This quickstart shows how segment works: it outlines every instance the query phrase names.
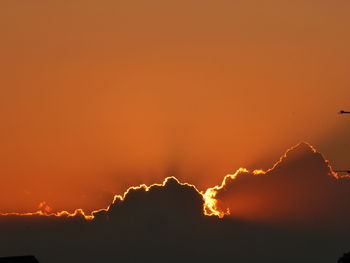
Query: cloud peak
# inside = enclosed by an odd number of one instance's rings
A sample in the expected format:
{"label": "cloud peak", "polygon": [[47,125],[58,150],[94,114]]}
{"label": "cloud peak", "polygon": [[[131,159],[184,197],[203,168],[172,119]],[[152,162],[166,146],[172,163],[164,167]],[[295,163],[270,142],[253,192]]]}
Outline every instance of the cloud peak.
{"label": "cloud peak", "polygon": [[[157,214],[161,215],[162,213],[173,214],[179,213],[185,216],[197,216],[202,215],[222,217],[231,214],[233,217],[239,209],[234,206],[235,202],[225,200],[227,196],[248,196],[243,190],[244,188],[249,194],[249,188],[255,188],[260,189],[250,194],[250,200],[270,184],[275,186],[275,191],[284,187],[295,185],[317,185],[328,189],[325,185],[334,183],[333,180],[339,178],[333,170],[326,159],[312,146],[308,143],[302,142],[287,150],[273,166],[267,170],[257,170],[249,171],[244,168],[238,169],[235,173],[226,175],[220,184],[210,188],[203,192],[199,191],[194,185],[186,183],[181,183],[177,178],[173,176],[165,178],[161,184],[153,184],[148,186],[144,184],[130,187],[121,195],[115,195],[112,204],[105,208],[94,211],[90,214],[86,214],[82,209],[77,209],[73,212],[62,211],[60,212],[53,212],[47,209],[42,209],[32,213],[2,213],[1,215],[8,215],[29,216],[33,215],[55,217],[82,217],[88,220],[96,219],[103,220],[115,220],[117,215]],[[295,191],[301,193],[307,191],[299,187]],[[41,204],[47,204],[43,201]]]}

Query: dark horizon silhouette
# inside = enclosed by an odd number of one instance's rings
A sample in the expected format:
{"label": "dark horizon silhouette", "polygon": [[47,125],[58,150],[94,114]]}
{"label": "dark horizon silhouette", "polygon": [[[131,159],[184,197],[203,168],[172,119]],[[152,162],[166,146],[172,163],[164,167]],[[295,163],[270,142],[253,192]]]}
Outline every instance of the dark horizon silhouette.
{"label": "dark horizon silhouette", "polygon": [[36,1],[0,0],[0,175],[1,181],[0,204],[0,260],[36,260],[41,263],[97,263],[101,262],[200,263],[228,262],[237,263],[325,263],[348,260],[350,248],[350,102],[350,34],[350,1],[207,0],[102,0]]}
{"label": "dark horizon silhouette", "polygon": [[350,252],[346,253],[344,253],[344,255],[340,258],[339,259],[337,262],[338,263],[350,263]]}
{"label": "dark horizon silhouette", "polygon": [[23,256],[5,257],[0,257],[0,263],[39,263],[39,261],[34,257],[36,256],[29,255],[27,256]]}
{"label": "dark horizon silhouette", "polygon": [[[273,169],[263,174],[252,175],[245,173],[239,174],[236,179],[226,180],[226,186],[217,192],[219,206],[223,206],[225,198],[239,195],[245,198],[250,196],[254,199],[243,199],[246,206],[252,208],[247,214],[236,198],[232,199],[233,204],[230,208],[230,215],[221,218],[203,215],[204,200],[202,195],[191,185],[182,184],[175,179],[168,179],[164,185],[155,185],[148,189],[144,188],[130,189],[123,200],[117,199],[110,205],[109,209],[96,212],[93,220],[87,220],[80,214],[70,217],[64,217],[32,215],[22,216],[14,215],[0,216],[0,243],[1,249],[0,256],[27,254],[34,254],[41,263],[76,262],[109,262],[114,259],[123,262],[221,262],[227,261],[252,263],[259,261],[280,263],[311,262],[318,263],[335,262],[344,252],[349,250],[350,236],[350,228],[348,224],[350,217],[348,210],[350,182],[347,178],[335,178],[331,168],[321,155],[307,144],[299,144],[284,155]],[[259,200],[264,217],[260,218],[254,211],[255,198]],[[279,206],[276,202],[280,192],[285,193],[281,200],[285,205]],[[256,191],[255,180],[259,181],[260,191]],[[287,212],[291,220],[287,220],[282,214]],[[287,192],[285,186],[295,190]],[[268,192],[271,198],[263,199]],[[296,186],[305,184],[302,188]],[[303,200],[303,206],[298,200]],[[276,208],[271,211],[270,206]],[[299,212],[305,215],[300,217]],[[246,217],[240,215],[252,215]]]}

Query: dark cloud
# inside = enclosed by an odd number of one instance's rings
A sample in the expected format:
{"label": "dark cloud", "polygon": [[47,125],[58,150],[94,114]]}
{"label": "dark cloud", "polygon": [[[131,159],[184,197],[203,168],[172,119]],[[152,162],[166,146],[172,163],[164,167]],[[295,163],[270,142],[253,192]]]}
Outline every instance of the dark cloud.
{"label": "dark cloud", "polygon": [[[305,144],[301,144],[287,153],[276,166],[265,174],[257,175],[242,173],[232,180],[228,178],[224,187],[217,194],[220,206],[228,205],[231,209],[231,216],[221,218],[203,215],[204,196],[193,186],[180,183],[174,178],[170,177],[161,185],[145,186],[130,188],[124,196],[116,197],[108,209],[95,212],[93,220],[86,220],[81,212],[73,216],[0,216],[0,256],[27,255],[34,255],[43,263],[70,262],[249,262],[309,262],[321,263],[333,262],[349,249],[350,237],[348,228],[331,220],[323,220],[328,214],[332,214],[334,206],[340,211],[347,201],[345,190],[348,184],[333,178],[329,167],[321,155]],[[285,216],[278,216],[279,213],[285,213],[295,221],[310,220],[319,217],[315,224],[322,222],[317,229],[285,224]],[[263,213],[270,212],[263,219],[280,220],[278,224],[263,220],[250,211]],[[335,206],[334,201],[340,198],[340,205]],[[308,213],[300,216],[299,212]],[[347,219],[347,211],[343,216]],[[244,204],[248,207],[245,211]],[[249,215],[254,217],[243,217]]]}
{"label": "dark cloud", "polygon": [[287,152],[274,167],[265,173],[261,173],[255,174],[247,172],[240,173],[234,178],[227,177],[224,187],[218,191],[216,196],[221,209],[229,208],[231,212],[231,216],[248,220],[254,220],[285,224],[331,227],[335,224],[339,226],[347,227],[350,219],[350,213],[347,208],[350,201],[350,181],[348,177],[338,178],[322,155],[316,151],[313,147],[305,143],[301,143]]}
{"label": "dark cloud", "polygon": [[145,187],[135,189],[131,188],[128,191],[123,200],[118,198],[112,203],[107,211],[102,211],[94,213],[95,218],[100,219],[115,221],[121,220],[121,218],[126,218],[130,221],[141,217],[145,220],[157,217],[160,218],[166,218],[171,221],[175,221],[179,218],[198,217],[203,216],[203,209],[204,201],[202,196],[193,186],[180,184],[174,177],[170,177],[165,180],[164,185],[154,185],[148,189]]}

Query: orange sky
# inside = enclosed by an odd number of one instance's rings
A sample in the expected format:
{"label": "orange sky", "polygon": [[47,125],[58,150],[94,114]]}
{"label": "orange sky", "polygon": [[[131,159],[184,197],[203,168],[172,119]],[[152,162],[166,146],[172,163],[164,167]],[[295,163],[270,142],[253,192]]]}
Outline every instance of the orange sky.
{"label": "orange sky", "polygon": [[183,1],[106,1],[28,1],[6,0],[0,2],[0,136],[0,174],[3,187],[0,200],[0,211],[34,211],[43,199],[55,210],[82,208],[89,210],[109,205],[113,194],[122,192],[130,185],[158,182],[173,172],[181,181],[188,181],[202,188],[218,184],[226,173],[231,173],[241,166],[249,168],[269,168],[287,148],[301,141],[308,141],[329,159],[333,167],[349,168],[350,140],[350,117],[335,114],[339,109],[350,109],[350,37],[348,33],[350,26],[350,2],[341,0],[331,1],[228,1],[224,0],[208,1],[191,0]]}

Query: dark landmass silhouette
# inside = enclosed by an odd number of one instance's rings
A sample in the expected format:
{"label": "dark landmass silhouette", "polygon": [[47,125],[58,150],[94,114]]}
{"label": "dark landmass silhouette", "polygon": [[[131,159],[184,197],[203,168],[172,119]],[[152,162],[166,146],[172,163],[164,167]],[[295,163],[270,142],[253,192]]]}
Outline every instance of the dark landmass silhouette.
{"label": "dark landmass silhouette", "polygon": [[17,256],[15,257],[4,257],[0,258],[0,263],[39,263],[35,257],[33,256]]}
{"label": "dark landmass silhouette", "polygon": [[350,263],[350,251],[349,253],[345,253],[338,261],[338,263]]}
{"label": "dark landmass silhouette", "polygon": [[167,178],[163,184],[130,188],[123,196],[117,196],[112,204],[106,209],[95,211],[92,220],[87,220],[83,213],[77,213],[72,216],[45,216],[38,214],[0,216],[0,256],[6,256],[30,254],[35,255],[41,263],[72,262],[240,262],[244,263],[257,262],[313,262],[318,263],[335,262],[344,252],[349,250],[350,236],[348,204],[350,200],[350,186],[348,177],[340,177],[333,172],[327,161],[308,144],[302,143],[291,149],[269,171],[238,171],[235,176],[227,176],[221,185],[213,189],[217,203],[211,205],[225,211],[228,207],[231,214],[222,218],[204,215],[203,208],[208,204],[204,193],[199,192],[194,186],[181,183],[173,177]]}

